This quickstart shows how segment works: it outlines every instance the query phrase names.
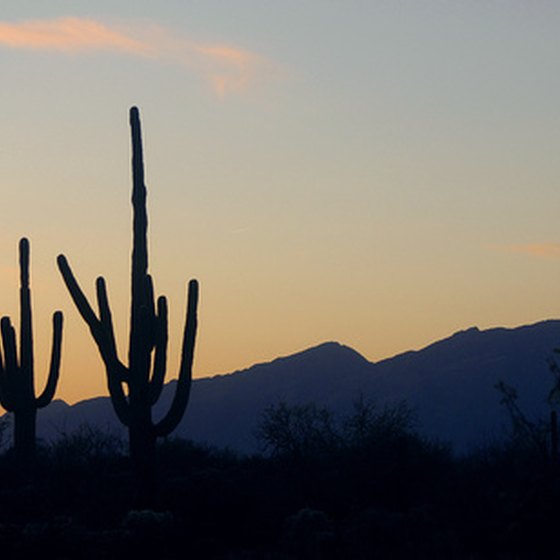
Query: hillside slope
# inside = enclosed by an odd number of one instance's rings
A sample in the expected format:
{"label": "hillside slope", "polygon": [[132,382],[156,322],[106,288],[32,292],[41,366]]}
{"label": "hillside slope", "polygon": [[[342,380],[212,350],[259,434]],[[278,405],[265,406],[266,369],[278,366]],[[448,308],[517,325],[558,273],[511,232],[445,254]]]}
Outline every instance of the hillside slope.
{"label": "hillside slope", "polygon": [[[229,374],[194,381],[188,410],[176,434],[219,446],[228,446],[241,451],[256,450],[254,434],[262,410],[269,404],[281,401],[296,403],[313,401],[343,414],[350,410],[352,402],[361,394],[379,404],[405,400],[416,410],[420,429],[429,436],[451,441],[458,451],[501,434],[508,421],[495,385],[500,379],[518,389],[522,408],[532,417],[546,413],[546,397],[553,381],[546,362],[560,340],[560,321],[552,320],[512,329],[498,328],[481,331],[473,327],[417,351],[408,352],[373,364],[349,347],[333,342],[328,342],[295,354]],[[116,420],[108,398],[98,397],[69,406],[58,400],[40,414],[39,435],[46,439],[71,431],[84,422],[122,433],[122,428]],[[174,389],[172,381],[166,387],[155,412],[156,416],[168,407]]]}

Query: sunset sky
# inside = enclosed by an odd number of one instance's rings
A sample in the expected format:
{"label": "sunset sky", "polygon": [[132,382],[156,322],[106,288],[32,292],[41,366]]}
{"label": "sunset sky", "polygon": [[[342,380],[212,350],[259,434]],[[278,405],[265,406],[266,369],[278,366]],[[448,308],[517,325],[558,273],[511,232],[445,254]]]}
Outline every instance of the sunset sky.
{"label": "sunset sky", "polygon": [[143,124],[150,225],[150,266],[158,293],[169,297],[171,332],[169,379],[176,375],[188,280],[195,276],[201,283],[200,326],[195,362],[195,377],[229,372],[332,339],[350,346],[374,361],[423,346],[467,327],[517,326],[560,316],[560,3],[554,0],[281,0],[51,1],[3,0],[0,18],[0,313],[18,319],[17,240],[30,237],[38,390],[42,389],[49,353],[52,311],[59,308],[66,314],[59,396],[70,402],[107,393],[101,359],[61,280],[54,259],[64,252],[85,291],[93,297],[95,277],[106,277],[123,358],[127,351],[131,233],[129,106],[139,106]]}

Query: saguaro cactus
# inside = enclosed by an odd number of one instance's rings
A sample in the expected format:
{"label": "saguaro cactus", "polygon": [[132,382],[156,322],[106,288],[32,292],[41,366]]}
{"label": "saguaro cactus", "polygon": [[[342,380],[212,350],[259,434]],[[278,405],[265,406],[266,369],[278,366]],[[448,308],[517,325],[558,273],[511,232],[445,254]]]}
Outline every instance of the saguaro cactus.
{"label": "saguaro cactus", "polygon": [[133,216],[133,239],[131,285],[131,304],[128,367],[118,357],[110,308],[104,279],[99,277],[96,283],[99,314],[94,311],[79,286],[64,256],[60,254],[58,261],[60,271],[76,307],[87,324],[96,343],[105,366],[108,387],[114,409],[120,421],[129,429],[129,451],[132,463],[145,484],[151,484],[153,477],[155,442],[156,438],[168,435],[176,428],[185,412],[189,397],[192,375],[192,368],[197,322],[198,282],[194,280],[189,281],[187,310],[179,375],[173,400],[167,413],[158,423],[152,420],[152,408],[162,392],[166,370],[168,335],[167,302],[165,297],[161,296],[155,305],[152,279],[148,272],[146,189],[144,178],[141,132],[138,108],[132,107],[130,112],[133,188],[132,194]]}
{"label": "saguaro cactus", "polygon": [[29,241],[25,238],[21,238],[19,245],[20,287],[20,347],[18,356],[15,330],[9,317],[5,316],[0,321],[0,327],[3,346],[3,356],[0,356],[0,404],[8,411],[14,413],[14,450],[21,459],[32,459],[35,453],[36,443],[36,419],[37,409],[45,407],[51,402],[55,393],[60,369],[63,316],[59,310],[53,314],[53,335],[50,367],[45,388],[39,397],[35,396],[31,297],[29,277]]}

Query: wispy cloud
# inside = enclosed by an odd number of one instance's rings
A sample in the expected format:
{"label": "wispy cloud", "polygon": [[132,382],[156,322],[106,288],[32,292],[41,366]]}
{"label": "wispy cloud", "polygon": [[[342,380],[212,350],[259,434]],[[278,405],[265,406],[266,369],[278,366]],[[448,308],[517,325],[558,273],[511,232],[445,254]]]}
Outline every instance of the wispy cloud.
{"label": "wispy cloud", "polygon": [[153,49],[144,41],[133,38],[122,29],[108,26],[93,20],[68,17],[51,20],[35,20],[16,23],[0,22],[0,44],[13,48],[39,50],[49,50],[72,53],[102,50],[108,50],[125,52],[143,56],[150,56],[154,54]]}
{"label": "wispy cloud", "polygon": [[271,66],[263,57],[237,46],[221,44],[203,44],[192,41],[165,27],[152,25],[122,25],[108,24],[90,19],[71,17],[65,17],[51,20],[33,20],[14,23],[0,21],[0,46],[16,49],[47,51],[69,54],[79,54],[106,51],[159,60],[179,64],[209,81],[215,92],[221,96],[231,92],[238,92],[244,90],[270,70]]}
{"label": "wispy cloud", "polygon": [[488,248],[494,250],[498,250],[506,252],[524,254],[541,258],[560,258],[560,243],[536,243],[532,244],[522,244],[500,245],[488,245]]}

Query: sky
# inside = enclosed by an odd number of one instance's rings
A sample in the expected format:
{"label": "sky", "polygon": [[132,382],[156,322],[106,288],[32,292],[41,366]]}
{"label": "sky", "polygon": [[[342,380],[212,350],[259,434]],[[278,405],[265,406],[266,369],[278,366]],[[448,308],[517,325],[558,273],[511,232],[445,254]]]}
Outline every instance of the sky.
{"label": "sky", "polygon": [[62,372],[57,396],[71,403],[107,393],[103,365],[88,330],[71,301],[55,264],[57,254],[64,253],[93,303],[95,277],[106,278],[123,360],[127,352],[131,236],[129,107],[139,106],[142,120],[148,193],[150,265],[157,293],[168,296],[171,340],[168,379],[177,375],[188,279],[198,278],[201,288],[194,377],[226,373],[331,340],[350,346],[374,362],[422,346],[466,328],[514,327],[560,316],[560,35],[560,4],[555,0],[258,0],[74,1],[3,0],[0,22],[0,313],[19,323],[17,245],[22,236],[30,238],[37,391],[42,390],[50,353],[51,315],[58,308],[65,313]]}

